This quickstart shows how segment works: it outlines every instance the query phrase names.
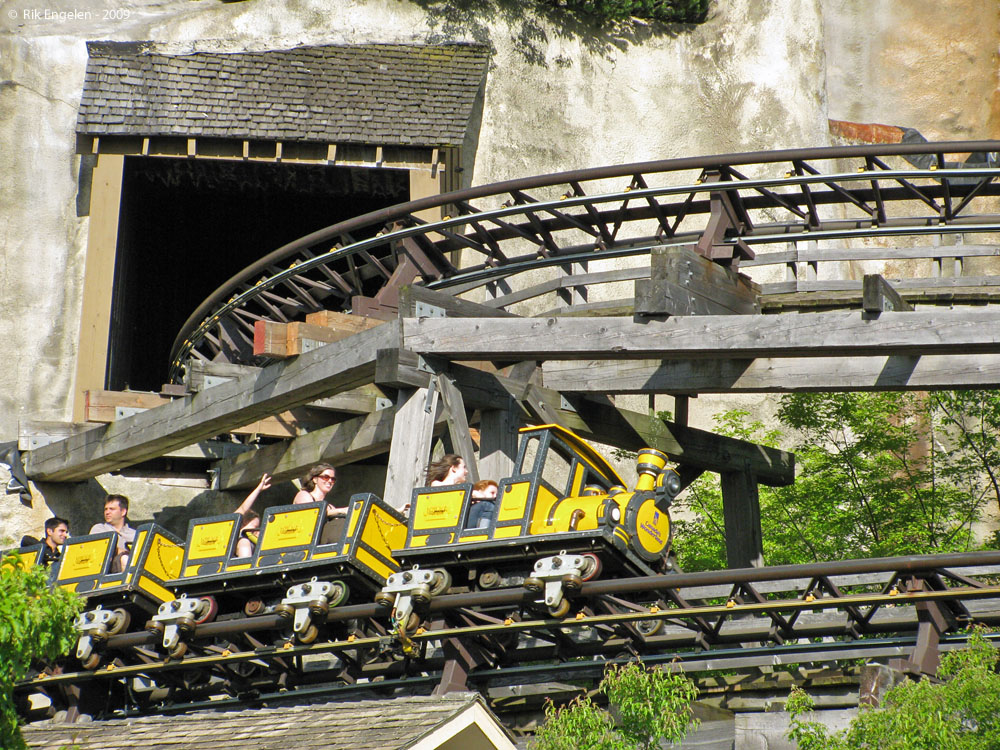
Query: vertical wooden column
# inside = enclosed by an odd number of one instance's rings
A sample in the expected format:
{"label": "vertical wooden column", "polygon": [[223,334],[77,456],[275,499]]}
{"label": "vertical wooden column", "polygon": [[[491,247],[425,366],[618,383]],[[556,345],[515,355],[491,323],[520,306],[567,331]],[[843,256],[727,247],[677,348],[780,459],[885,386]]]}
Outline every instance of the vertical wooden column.
{"label": "vertical wooden column", "polygon": [[762,534],[761,530],[758,485],[752,471],[747,469],[742,471],[722,472],[721,477],[726,542],[727,564],[730,569],[763,566]]}
{"label": "vertical wooden column", "polygon": [[519,426],[518,411],[512,399],[507,409],[492,409],[482,411],[480,421],[480,456],[479,465],[480,473],[483,477],[498,480],[512,475],[518,447],[517,430]]}
{"label": "vertical wooden column", "polygon": [[399,392],[399,406],[395,417],[383,498],[391,506],[400,509],[410,502],[413,489],[423,483],[425,466],[430,450],[439,399],[438,389],[421,388]]}
{"label": "vertical wooden column", "polygon": [[85,266],[79,340],[73,402],[73,422],[84,422],[85,399],[83,394],[89,390],[100,390],[104,388],[108,353],[108,345],[123,178],[124,155],[101,153],[93,172],[87,251]]}
{"label": "vertical wooden column", "polygon": [[447,421],[452,443],[457,453],[462,456],[468,469],[469,481],[474,482],[479,482],[479,473],[464,404],[461,393],[446,373],[438,373],[435,377],[435,381],[447,414]]}

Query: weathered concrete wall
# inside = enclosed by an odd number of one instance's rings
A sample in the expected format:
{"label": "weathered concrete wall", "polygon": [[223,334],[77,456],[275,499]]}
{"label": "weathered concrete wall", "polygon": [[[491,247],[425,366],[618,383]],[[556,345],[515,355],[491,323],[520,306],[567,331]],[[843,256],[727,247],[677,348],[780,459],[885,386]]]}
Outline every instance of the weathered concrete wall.
{"label": "weathered concrete wall", "polygon": [[[79,158],[75,153],[74,128],[86,63],[86,40],[152,40],[171,52],[261,50],[323,43],[485,41],[495,49],[485,91],[482,124],[471,182],[481,183],[572,168],[706,153],[826,145],[828,116],[915,124],[934,137],[975,137],[997,133],[996,50],[999,36],[996,6],[971,0],[956,3],[789,0],[762,4],[744,0],[714,3],[707,22],[691,28],[640,25],[603,31],[565,20],[537,17],[512,0],[484,0],[471,10],[407,0],[355,0],[334,4],[321,0],[218,2],[203,0],[131,0],[110,6],[87,0],[51,0],[44,8],[13,0],[0,13],[0,335],[5,348],[0,374],[0,442],[16,439],[18,420],[68,420],[76,356],[88,218],[76,216]],[[82,486],[37,488],[34,509],[0,496],[0,535],[14,536],[37,527],[50,510],[84,521],[102,492],[117,489],[118,479],[102,478]],[[160,488],[130,487],[140,517],[149,517],[166,502]],[[202,491],[173,488],[167,502],[185,507],[202,502]],[[694,421],[705,423],[717,406],[706,398],[694,403]]]}

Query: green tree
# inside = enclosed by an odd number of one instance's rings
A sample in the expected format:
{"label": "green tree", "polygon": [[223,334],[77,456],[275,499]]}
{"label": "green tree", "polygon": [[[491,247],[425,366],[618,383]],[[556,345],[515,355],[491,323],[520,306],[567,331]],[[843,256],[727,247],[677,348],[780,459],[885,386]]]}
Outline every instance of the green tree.
{"label": "green tree", "polygon": [[610,712],[598,707],[590,697],[578,698],[566,706],[557,708],[550,704],[546,707],[546,720],[539,728],[531,745],[534,750],[652,750],[660,747],[661,741],[677,742],[684,738],[689,727],[697,728],[698,722],[692,718],[692,703],[697,694],[694,684],[682,675],[656,670],[647,670],[640,662],[631,662],[622,666],[609,668],[599,687],[608,700]]}
{"label": "green tree", "polygon": [[1000,676],[996,671],[998,656],[996,648],[977,630],[970,635],[968,648],[944,654],[936,681],[924,678],[917,682],[903,682],[887,691],[879,708],[864,707],[848,728],[841,732],[831,732],[821,724],[805,720],[805,714],[815,707],[810,697],[800,689],[794,689],[787,707],[793,717],[788,735],[801,750],[922,750],[986,750],[1000,747]]}
{"label": "green tree", "polygon": [[[718,432],[795,451],[798,467],[795,485],[781,488],[759,488],[765,560],[770,564],[798,563],[837,559],[965,550],[976,546],[971,529],[991,500],[1000,503],[1000,453],[994,445],[1000,426],[1000,396],[997,392],[938,393],[931,397],[910,393],[789,394],[780,398],[777,429],[767,430],[744,411],[730,411],[717,418]],[[678,507],[692,512],[675,523],[676,547],[684,570],[714,569],[725,564],[721,490],[716,475],[706,475],[677,500]]]}
{"label": "green tree", "polygon": [[54,659],[68,652],[75,642],[74,618],[80,609],[80,599],[73,593],[61,588],[48,586],[48,571],[45,567],[27,565],[17,553],[9,553],[0,560],[0,746],[9,750],[21,750],[27,747],[21,734],[13,698],[13,689],[16,682],[26,677],[33,661],[37,659]]}

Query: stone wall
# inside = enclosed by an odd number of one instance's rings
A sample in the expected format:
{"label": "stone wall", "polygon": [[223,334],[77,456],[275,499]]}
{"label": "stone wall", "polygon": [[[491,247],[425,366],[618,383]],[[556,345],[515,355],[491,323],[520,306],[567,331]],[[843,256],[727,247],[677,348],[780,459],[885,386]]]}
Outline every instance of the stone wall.
{"label": "stone wall", "polygon": [[[325,43],[483,41],[494,47],[474,164],[465,177],[474,184],[574,168],[701,154],[825,145],[829,143],[828,118],[912,124],[936,139],[999,136],[996,51],[1000,37],[1000,11],[995,4],[970,1],[783,0],[767,3],[738,0],[713,3],[706,23],[692,27],[636,24],[600,30],[560,16],[542,17],[509,0],[432,4],[426,0],[286,0],[221,3],[210,0],[125,0],[114,6],[89,0],[50,0],[42,7],[24,0],[9,0],[0,20],[0,333],[4,355],[0,375],[0,442],[16,439],[19,420],[70,420],[88,219],[77,211],[80,156],[75,154],[74,127],[87,58],[86,40],[152,40],[168,52],[264,50]],[[102,477],[79,486],[35,488],[31,506],[18,503],[15,495],[0,496],[0,537],[14,537],[37,527],[50,511],[71,517],[75,528],[97,519],[101,493],[120,489],[121,478]],[[203,490],[159,487],[128,479],[139,517],[150,517],[165,504],[208,509]],[[694,420],[705,424],[718,402],[703,399],[694,403]]]}

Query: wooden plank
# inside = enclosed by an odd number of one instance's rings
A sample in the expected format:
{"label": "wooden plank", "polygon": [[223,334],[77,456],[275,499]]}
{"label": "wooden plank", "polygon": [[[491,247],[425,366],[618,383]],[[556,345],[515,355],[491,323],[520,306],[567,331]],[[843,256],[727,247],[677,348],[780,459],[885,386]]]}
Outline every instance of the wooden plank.
{"label": "wooden plank", "polygon": [[721,480],[727,561],[727,567],[734,569],[764,566],[758,486],[752,471],[722,471]]}
{"label": "wooden plank", "polygon": [[[164,398],[152,392],[95,390],[85,392],[85,418],[87,422],[100,423],[110,423],[116,421],[119,408],[147,410],[170,403],[171,399]],[[300,407],[226,430],[234,434],[282,438],[293,437],[307,430],[327,425],[330,421],[321,414],[310,409]]]}
{"label": "wooden plank", "polygon": [[663,451],[674,462],[705,471],[722,472],[750,467],[760,483],[775,486],[789,485],[794,482],[794,455],[789,453],[657,419],[648,415],[619,408],[608,399],[594,397],[578,399],[575,403],[576,410],[563,408],[557,392],[535,386],[527,386],[526,402],[549,410],[559,415],[559,423],[572,430],[585,439],[628,450],[650,447]]}
{"label": "wooden plank", "polygon": [[749,358],[760,356],[841,356],[1000,353],[1000,311],[967,309],[943,311],[889,312],[868,320],[859,312],[835,312],[772,316],[690,316],[638,323],[629,318],[600,318],[434,319],[403,319],[403,349],[454,359],[518,360],[523,359],[688,359],[692,357]]}
{"label": "wooden plank", "polygon": [[455,385],[447,373],[436,374],[435,381],[446,415],[449,432],[454,450],[463,457],[468,468],[470,482],[479,482],[479,473],[475,457],[475,452],[471,436],[464,403],[461,392]]}
{"label": "wooden plank", "polygon": [[436,388],[419,388],[400,392],[397,413],[393,428],[383,499],[394,508],[401,509],[410,502],[413,488],[424,484],[425,467],[430,455],[431,444],[440,413],[439,393]]}
{"label": "wooden plank", "polygon": [[[373,384],[369,384],[349,391],[313,401],[308,404],[310,409],[318,409],[355,414],[368,414],[380,408],[380,403],[386,398],[384,392]],[[260,367],[223,363],[209,363],[193,361],[188,363],[185,376],[186,392],[196,392],[225,381],[260,372]]]}
{"label": "wooden plank", "polygon": [[95,428],[95,425],[86,423],[37,420],[18,420],[18,450],[24,452],[65,438]]}
{"label": "wooden plank", "polygon": [[[220,490],[251,489],[259,480],[262,473],[268,472],[279,482],[302,476],[310,467],[322,461],[341,466],[387,453],[390,448],[397,409],[393,407],[317,430],[289,441],[274,444],[235,458],[218,462],[214,467],[218,472]],[[442,412],[436,415],[433,429],[437,433],[444,428],[446,421]]]}
{"label": "wooden plank", "polygon": [[278,359],[287,357],[287,337],[286,324],[277,322],[259,320],[254,323],[253,352],[254,356],[265,356]]}
{"label": "wooden plank", "polygon": [[654,248],[651,254],[650,278],[635,281],[635,314],[644,316],[697,314],[754,314],[760,311],[759,296],[760,287],[745,276],[711,261],[688,248],[682,247]]}
{"label": "wooden plank", "polygon": [[497,479],[513,475],[518,446],[518,430],[520,426],[519,411],[512,399],[510,405],[503,409],[485,409],[481,412],[480,427],[480,453],[479,468],[482,477]]}
{"label": "wooden plank", "polygon": [[443,292],[428,289],[422,286],[412,284],[402,286],[399,290],[399,317],[424,317],[428,316],[453,318],[454,317],[519,317],[514,314],[500,309],[462,299]]}
{"label": "wooden plank", "polygon": [[912,311],[913,307],[903,299],[899,294],[880,274],[866,274],[863,279],[862,308],[867,313],[878,313],[890,311]]}
{"label": "wooden plank", "polygon": [[771,393],[851,391],[934,390],[961,388],[1000,388],[1000,354],[959,355],[949,355],[831,358],[702,359],[681,361],[601,360],[545,361],[542,366],[544,385],[563,392],[632,394]]}
{"label": "wooden plank", "polygon": [[[664,451],[671,459],[699,469],[718,472],[742,468],[749,465],[763,484],[784,485],[794,482],[794,455],[785,452],[663,421],[647,415],[618,408],[605,396],[580,397],[569,409],[558,391],[494,373],[488,373],[452,364],[447,370],[461,391],[466,404],[478,409],[508,409],[512,399],[523,411],[516,419],[560,423],[587,439],[627,450],[637,450],[648,446]],[[403,364],[391,377],[405,387],[426,387],[431,375],[416,367],[416,355],[401,350],[391,360],[403,363],[412,358],[413,364]],[[389,378],[387,357],[382,362],[384,375]]]}
{"label": "wooden plank", "polygon": [[34,479],[49,481],[76,481],[124,467],[229,430],[235,427],[308,402],[372,382],[375,371],[375,354],[378,349],[398,346],[399,327],[389,323],[299,356],[295,359],[269,365],[258,372],[152,409],[33,451],[26,458],[26,472]]}

